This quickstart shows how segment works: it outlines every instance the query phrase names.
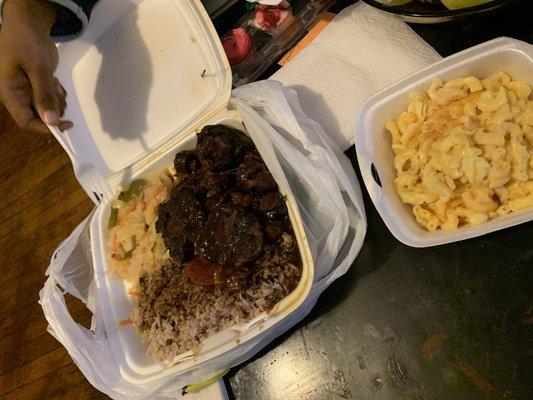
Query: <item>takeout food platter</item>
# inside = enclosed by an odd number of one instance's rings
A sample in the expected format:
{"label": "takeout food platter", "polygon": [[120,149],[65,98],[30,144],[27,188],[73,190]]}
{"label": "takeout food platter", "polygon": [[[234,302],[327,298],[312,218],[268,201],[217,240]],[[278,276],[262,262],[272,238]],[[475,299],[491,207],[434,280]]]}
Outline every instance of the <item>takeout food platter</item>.
{"label": "takeout food platter", "polygon": [[[124,368],[124,374],[129,374],[130,379],[146,379],[150,376],[159,377],[174,374],[192,368],[245,342],[264,331],[292,313],[305,299],[310,289],[313,280],[312,259],[306,244],[305,235],[296,203],[288,187],[278,181],[280,192],[287,198],[286,203],[302,257],[302,277],[296,289],[274,306],[270,313],[261,315],[246,323],[240,324],[214,334],[203,342],[199,353],[189,351],[180,355],[169,365],[165,363],[155,363],[146,352],[145,346],[140,343],[139,334],[133,326],[119,327],[119,322],[129,318],[137,298],[128,295],[128,285],[122,280],[111,277],[108,273],[110,266],[106,253],[106,235],[111,203],[105,201],[97,209],[91,225],[91,231],[95,277],[102,309],[110,311],[103,313],[107,333],[115,343],[115,347],[119,349],[116,354],[121,364],[131,369]],[[193,129],[180,137],[179,141],[170,149],[148,163],[130,179],[136,179],[144,176],[147,172],[170,165],[176,152],[193,148],[196,140],[196,130]],[[244,130],[242,122],[235,113],[229,113],[223,116],[216,117],[206,124],[221,124]]]}
{"label": "takeout food platter", "polygon": [[251,131],[251,137],[284,197],[301,257],[302,276],[296,289],[274,306],[273,310],[246,323],[223,330],[209,337],[203,342],[199,351],[183,353],[169,365],[150,358],[135,329],[131,326],[123,327],[118,323],[131,315],[135,299],[127,293],[127,283],[109,275],[109,261],[106,255],[105,236],[110,213],[111,201],[119,191],[135,179],[146,176],[152,170],[169,166],[178,151],[194,148],[198,131],[205,125],[222,124],[247,132],[238,113],[230,109],[231,71],[218,37],[200,0],[164,0],[103,1],[94,9],[91,24],[80,40],[59,45],[61,62],[56,73],[69,93],[69,105],[65,117],[76,122],[76,126],[64,134],[54,130],[54,134],[70,156],[79,180],[85,190],[98,203],[90,222],[91,250],[99,311],[102,315],[107,336],[122,379],[140,385],[168,376],[186,373],[268,331],[281,321],[291,316],[305,300],[313,283],[313,262],[296,201],[272,149],[263,147]]}

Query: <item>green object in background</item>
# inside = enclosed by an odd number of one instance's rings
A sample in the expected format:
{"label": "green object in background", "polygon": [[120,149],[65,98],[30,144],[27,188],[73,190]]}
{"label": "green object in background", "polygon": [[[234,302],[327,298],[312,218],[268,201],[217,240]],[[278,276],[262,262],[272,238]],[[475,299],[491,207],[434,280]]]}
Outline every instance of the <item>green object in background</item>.
{"label": "green object in background", "polygon": [[118,214],[118,209],[112,207],[111,209],[109,221],[108,225],[108,229],[110,229],[116,226]]}
{"label": "green object in background", "polygon": [[182,395],[189,393],[197,392],[201,390],[214,383],[223,377],[229,370],[230,369],[226,369],[216,374],[210,378],[202,382],[188,385],[183,388],[182,391]]}
{"label": "green object in background", "polygon": [[486,3],[493,1],[494,0],[441,0],[444,6],[450,10],[466,8]]}
{"label": "green object in background", "polygon": [[123,191],[119,194],[118,199],[119,200],[124,202],[128,202],[139,195],[144,187],[146,183],[146,180],[142,179],[138,179],[134,181],[133,181],[127,191]]}

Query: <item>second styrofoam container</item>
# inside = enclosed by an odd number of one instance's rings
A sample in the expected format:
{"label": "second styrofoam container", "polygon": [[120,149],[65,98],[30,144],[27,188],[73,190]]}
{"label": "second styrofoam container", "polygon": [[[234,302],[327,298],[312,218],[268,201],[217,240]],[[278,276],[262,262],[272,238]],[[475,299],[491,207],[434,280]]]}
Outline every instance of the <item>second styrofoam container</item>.
{"label": "second styrofoam container", "polygon": [[415,91],[426,91],[433,79],[438,78],[445,80],[472,75],[481,78],[485,78],[502,71],[508,74],[514,79],[524,80],[533,85],[533,46],[518,40],[502,37],[484,43],[448,57],[395,83],[366,100],[360,108],[356,120],[355,143],[358,161],[363,179],[369,194],[375,206],[391,233],[404,244],[415,247],[426,247],[464,240],[533,220],[533,210],[527,209],[490,220],[480,225],[460,228],[455,231],[441,231],[429,232],[418,224],[412,212],[411,206],[402,202],[393,183],[397,173],[394,168],[394,154],[389,133],[385,129],[385,125],[388,120],[397,118],[407,107],[409,103],[408,93]]}

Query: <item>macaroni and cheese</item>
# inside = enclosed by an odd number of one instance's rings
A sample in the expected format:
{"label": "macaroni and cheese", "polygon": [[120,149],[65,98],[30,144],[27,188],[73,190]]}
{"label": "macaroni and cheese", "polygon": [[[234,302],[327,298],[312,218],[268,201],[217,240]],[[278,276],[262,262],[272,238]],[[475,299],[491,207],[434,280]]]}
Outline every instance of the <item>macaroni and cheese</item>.
{"label": "macaroni and cheese", "polygon": [[454,79],[447,82],[435,78],[426,92],[412,92],[407,110],[385,125],[392,138],[392,148],[395,154],[394,164],[397,174],[395,185],[402,201],[412,206],[417,222],[430,231],[441,230],[453,230],[466,225],[476,225],[496,217],[533,206],[533,102],[531,98],[531,88],[526,82],[512,79],[506,74],[501,72],[487,79],[479,79],[473,76]]}

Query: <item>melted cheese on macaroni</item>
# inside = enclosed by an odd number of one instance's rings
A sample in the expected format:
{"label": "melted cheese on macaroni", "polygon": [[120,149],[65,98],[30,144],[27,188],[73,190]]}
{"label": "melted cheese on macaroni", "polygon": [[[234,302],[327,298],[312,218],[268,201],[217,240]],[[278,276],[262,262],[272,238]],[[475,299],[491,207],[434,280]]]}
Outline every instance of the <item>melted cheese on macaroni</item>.
{"label": "melted cheese on macaroni", "polygon": [[533,206],[533,102],[531,98],[531,87],[525,81],[513,80],[506,74],[501,72],[487,79],[479,79],[473,76],[454,79],[447,82],[435,78],[426,92],[412,92],[407,110],[385,125],[392,138],[392,148],[395,154],[394,164],[397,174],[395,185],[402,201],[412,206],[417,222],[430,231],[440,230],[453,230],[465,225],[476,225],[496,217]]}

